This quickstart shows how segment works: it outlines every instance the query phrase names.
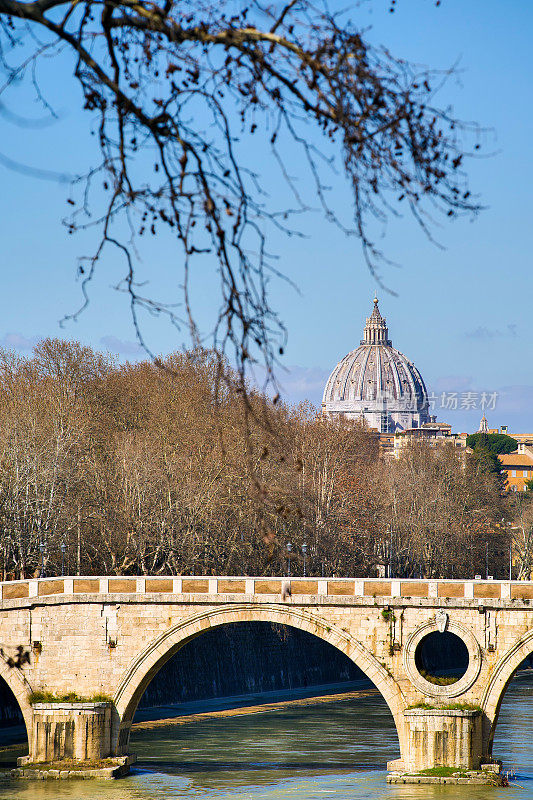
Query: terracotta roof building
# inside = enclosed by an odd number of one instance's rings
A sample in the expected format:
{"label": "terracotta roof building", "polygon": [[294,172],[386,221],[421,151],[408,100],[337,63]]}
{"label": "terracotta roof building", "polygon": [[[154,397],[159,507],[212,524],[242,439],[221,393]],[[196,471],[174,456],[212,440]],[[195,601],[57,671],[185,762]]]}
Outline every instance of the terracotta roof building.
{"label": "terracotta roof building", "polygon": [[525,483],[533,477],[533,449],[523,444],[519,444],[518,450],[510,454],[501,454],[498,457],[502,465],[502,468],[506,475],[508,491],[525,491],[527,487]]}

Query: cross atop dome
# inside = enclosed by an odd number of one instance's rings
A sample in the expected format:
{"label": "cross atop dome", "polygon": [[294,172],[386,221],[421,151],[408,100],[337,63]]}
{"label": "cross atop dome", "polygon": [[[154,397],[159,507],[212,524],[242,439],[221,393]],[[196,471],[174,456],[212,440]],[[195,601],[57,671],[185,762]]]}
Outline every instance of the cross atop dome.
{"label": "cross atop dome", "polygon": [[369,318],[367,318],[364,330],[364,337],[361,341],[361,345],[372,345],[381,344],[391,346],[392,342],[388,337],[388,329],[386,323],[386,319],[382,316],[379,310],[377,295],[374,298],[374,307]]}

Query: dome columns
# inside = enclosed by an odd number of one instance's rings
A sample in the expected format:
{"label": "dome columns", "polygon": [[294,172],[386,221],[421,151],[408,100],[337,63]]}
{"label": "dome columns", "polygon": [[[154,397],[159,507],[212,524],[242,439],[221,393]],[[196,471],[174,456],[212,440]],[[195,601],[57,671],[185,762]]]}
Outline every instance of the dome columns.
{"label": "dome columns", "polygon": [[374,308],[370,317],[366,319],[366,324],[364,330],[364,337],[361,341],[361,345],[379,345],[392,346],[392,342],[388,337],[388,329],[386,323],[379,310],[377,297],[374,297]]}

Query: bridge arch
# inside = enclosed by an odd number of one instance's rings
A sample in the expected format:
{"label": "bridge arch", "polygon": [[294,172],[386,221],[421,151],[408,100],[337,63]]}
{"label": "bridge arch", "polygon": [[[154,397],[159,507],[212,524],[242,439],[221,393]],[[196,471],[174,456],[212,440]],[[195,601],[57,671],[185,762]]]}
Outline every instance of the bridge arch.
{"label": "bridge arch", "polygon": [[10,667],[3,658],[0,657],[0,676],[5,682],[13,694],[18,704],[24,720],[29,745],[31,745],[31,738],[33,719],[33,710],[29,700],[31,692],[31,688],[20,669],[16,667]]}
{"label": "bridge arch", "polygon": [[491,756],[495,731],[501,706],[506,690],[515,672],[520,665],[533,651],[533,630],[529,630],[512,645],[497,662],[483,696],[482,705],[484,713],[484,740],[487,744],[487,754]]}
{"label": "bridge arch", "polygon": [[180,648],[207,629],[237,622],[273,622],[303,630],[327,642],[342,652],[356,664],[374,684],[386,702],[395,722],[402,756],[405,742],[403,712],[407,704],[398,684],[389,673],[366,648],[351,635],[309,611],[284,605],[254,606],[243,604],[213,608],[187,618],[153,640],[133,661],[123,676],[114,696],[114,701],[117,717],[113,733],[114,747],[118,753],[126,752],[128,744],[130,727],[139,701],[148,684],[159,670]]}

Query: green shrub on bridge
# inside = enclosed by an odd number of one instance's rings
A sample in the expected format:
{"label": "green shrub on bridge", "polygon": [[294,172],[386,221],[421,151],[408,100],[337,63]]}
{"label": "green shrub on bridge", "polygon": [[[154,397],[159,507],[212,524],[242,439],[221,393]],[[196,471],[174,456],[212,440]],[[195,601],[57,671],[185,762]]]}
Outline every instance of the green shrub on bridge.
{"label": "green shrub on bridge", "polygon": [[102,693],[97,693],[89,697],[81,696],[74,692],[55,694],[51,692],[37,690],[30,693],[29,701],[31,705],[39,703],[59,703],[68,702],[72,703],[77,702],[112,702],[112,697]]}

